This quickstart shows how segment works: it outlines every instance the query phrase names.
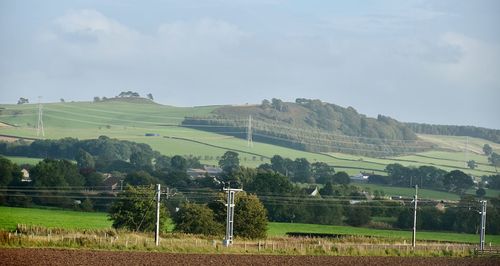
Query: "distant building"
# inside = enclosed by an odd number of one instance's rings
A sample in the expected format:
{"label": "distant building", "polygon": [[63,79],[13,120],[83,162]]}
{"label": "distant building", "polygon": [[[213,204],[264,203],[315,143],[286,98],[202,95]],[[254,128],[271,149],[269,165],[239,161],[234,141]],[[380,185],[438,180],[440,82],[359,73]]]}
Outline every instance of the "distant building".
{"label": "distant building", "polygon": [[314,186],[316,187],[312,187],[308,188],[305,190],[308,195],[309,196],[313,197],[321,195],[319,194],[319,190],[318,186]]}
{"label": "distant building", "polygon": [[370,176],[369,174],[360,172],[357,175],[351,176],[350,175],[350,179],[356,181],[368,181],[369,176]]}
{"label": "distant building", "polygon": [[436,204],[435,207],[436,209],[442,212],[444,212],[446,207],[445,206],[443,202],[440,202]]}
{"label": "distant building", "polygon": [[222,173],[223,172],[221,168],[204,165],[202,169],[191,168],[187,170],[187,174],[193,179],[199,179],[203,178],[207,176],[212,177],[219,177]]}
{"label": "distant building", "polygon": [[116,176],[106,173],[105,175],[104,173],[105,178],[103,181],[103,185],[105,188],[105,190],[112,190],[112,191],[121,189],[121,187],[122,177]]}
{"label": "distant building", "polygon": [[30,177],[29,171],[27,169],[23,169],[21,170],[22,176],[22,177],[21,181],[24,182],[30,182],[32,181]]}

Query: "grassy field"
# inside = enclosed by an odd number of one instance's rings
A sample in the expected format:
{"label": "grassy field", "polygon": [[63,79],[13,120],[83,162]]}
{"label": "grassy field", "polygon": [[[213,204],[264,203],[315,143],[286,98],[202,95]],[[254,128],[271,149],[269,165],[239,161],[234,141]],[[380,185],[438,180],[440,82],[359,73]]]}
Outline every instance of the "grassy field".
{"label": "grassy field", "polygon": [[[409,198],[413,197],[415,193],[415,189],[408,187],[409,188],[401,187],[394,187],[384,186],[376,184],[360,183],[352,183],[359,187],[365,189],[369,189],[372,193],[376,190],[382,191],[388,196],[401,196]],[[447,200],[458,200],[461,198],[456,194],[450,193],[432,190],[426,189],[418,189],[419,198],[424,199]]]}
{"label": "grassy field", "polygon": [[[111,223],[108,219],[106,213],[89,213],[72,211],[26,208],[0,207],[0,230],[14,230],[17,224],[34,225],[52,228],[83,229],[104,229],[111,228]],[[268,236],[273,237],[278,237],[285,236],[287,232],[329,233],[388,238],[411,241],[411,231],[383,230],[356,227],[292,223],[278,223],[270,222],[268,228]],[[478,240],[478,235],[443,232],[418,232],[418,239],[424,240],[476,243]],[[492,235],[487,235],[487,242],[496,245],[500,245],[500,236]],[[172,230],[171,221],[166,230]]]}
{"label": "grassy field", "polygon": [[22,164],[29,164],[34,165],[38,163],[40,161],[44,159],[40,158],[32,158],[28,157],[10,156],[3,156],[5,157],[11,161],[19,165]]}
{"label": "grassy field", "polygon": [[[459,169],[475,176],[490,175],[496,170],[488,165],[487,158],[481,154],[482,145],[488,143],[495,151],[500,152],[500,145],[481,139],[469,138],[467,147],[470,152],[464,153],[465,137],[420,135],[421,139],[428,141],[445,150],[390,158],[374,158],[335,153],[325,154],[311,153],[263,143],[254,143],[254,148],[249,148],[245,140],[179,126],[185,116],[207,116],[218,106],[188,107],[179,107],[167,106],[150,103],[133,103],[115,101],[103,103],[81,102],[44,104],[45,138],[56,139],[67,137],[75,137],[81,139],[96,138],[101,135],[148,144],[154,149],[166,155],[190,155],[201,156],[203,163],[214,165],[218,162],[218,157],[228,150],[239,151],[242,165],[253,167],[269,161],[270,157],[277,154],[290,158],[306,158],[311,162],[322,161],[334,166],[337,171],[345,171],[352,175],[362,171],[382,174],[386,164],[397,163],[407,166],[432,165],[446,170]],[[0,126],[0,134],[29,138],[37,138],[34,126],[37,121],[37,104],[24,104],[22,105],[0,105],[3,109],[0,115],[0,121],[13,126]],[[465,159],[474,160],[480,164],[474,171],[465,167]],[[158,133],[160,137],[146,137],[144,133]]]}
{"label": "grassy field", "polygon": [[[385,186],[377,184],[372,184],[356,182],[352,184],[364,189],[367,189],[373,192],[376,190],[382,191],[388,196],[401,196],[411,198],[415,195],[415,188],[405,187],[395,187]],[[420,199],[446,200],[456,201],[460,200],[460,196],[456,194],[440,191],[433,190],[419,187],[418,194]],[[486,197],[491,198],[500,196],[500,190],[486,189]],[[475,189],[470,189],[465,192],[471,195],[475,195]]]}
{"label": "grassy field", "polygon": [[34,225],[42,226],[50,228],[84,229],[97,229],[110,228],[112,224],[108,219],[105,213],[90,212],[92,213],[72,211],[29,208],[17,208],[0,206],[0,229],[7,230],[15,230],[17,224]]}
{"label": "grassy field", "polygon": [[[268,234],[272,236],[282,236],[286,234],[286,232],[299,232],[322,233],[342,234],[364,236],[387,238],[392,238],[411,241],[412,235],[412,231],[385,230],[365,228],[357,227],[325,225],[305,224],[275,223],[270,223]],[[479,235],[444,232],[431,232],[417,231],[417,239],[424,240],[458,242],[475,243],[479,242]],[[489,244],[490,241],[493,245],[500,245],[500,236],[496,235],[487,235],[486,240]]]}

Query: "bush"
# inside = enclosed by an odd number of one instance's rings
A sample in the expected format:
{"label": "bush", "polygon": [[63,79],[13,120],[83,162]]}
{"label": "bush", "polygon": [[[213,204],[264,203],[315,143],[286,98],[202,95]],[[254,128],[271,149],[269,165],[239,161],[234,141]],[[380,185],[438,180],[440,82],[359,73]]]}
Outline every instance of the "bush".
{"label": "bush", "polygon": [[[115,228],[124,228],[135,231],[153,231],[155,228],[156,217],[155,204],[155,191],[153,187],[135,188],[136,187],[127,186],[126,190],[118,195],[118,199],[115,200],[111,206],[109,216],[113,222],[112,226]],[[168,217],[168,211],[163,203],[160,208],[160,228],[162,228]]]}
{"label": "bush", "polygon": [[182,205],[177,213],[173,216],[173,220],[175,224],[175,231],[187,233],[209,235],[222,235],[224,231],[223,225],[215,221],[214,216],[214,212],[209,208],[206,205],[190,203],[187,203]]}

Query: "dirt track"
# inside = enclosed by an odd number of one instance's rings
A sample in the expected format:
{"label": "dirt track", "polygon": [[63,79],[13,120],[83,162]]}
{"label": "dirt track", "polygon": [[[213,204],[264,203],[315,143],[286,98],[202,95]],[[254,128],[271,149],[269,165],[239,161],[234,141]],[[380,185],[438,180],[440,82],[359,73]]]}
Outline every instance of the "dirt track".
{"label": "dirt track", "polygon": [[176,254],[145,252],[121,252],[74,250],[40,249],[0,249],[0,265],[195,265],[199,266],[206,265],[324,265],[347,265],[351,266],[358,265],[423,265],[427,266],[434,265],[500,265],[500,258],[423,258],[417,257],[413,258],[397,257],[346,257],[324,256],[277,256],[255,255],[222,255],[190,254]]}

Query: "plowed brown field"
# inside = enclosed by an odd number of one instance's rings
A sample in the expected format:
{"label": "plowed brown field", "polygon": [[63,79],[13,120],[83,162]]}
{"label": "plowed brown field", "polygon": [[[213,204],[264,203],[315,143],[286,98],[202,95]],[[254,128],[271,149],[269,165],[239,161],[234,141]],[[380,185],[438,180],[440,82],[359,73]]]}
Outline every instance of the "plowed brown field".
{"label": "plowed brown field", "polygon": [[359,265],[423,265],[427,266],[434,265],[500,265],[500,258],[461,258],[393,257],[357,257],[335,256],[285,256],[263,255],[236,255],[192,254],[177,254],[146,252],[123,252],[76,250],[38,249],[0,249],[0,265],[195,265],[199,266],[206,265],[295,265],[348,265],[352,266]]}

